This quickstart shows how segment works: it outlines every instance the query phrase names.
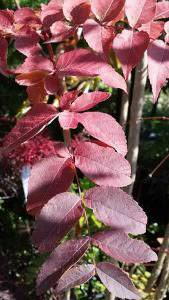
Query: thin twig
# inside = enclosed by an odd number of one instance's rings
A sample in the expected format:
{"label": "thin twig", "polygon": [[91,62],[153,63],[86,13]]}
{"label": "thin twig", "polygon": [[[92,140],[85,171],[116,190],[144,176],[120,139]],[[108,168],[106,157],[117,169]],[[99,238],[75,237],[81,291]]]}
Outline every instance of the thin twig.
{"label": "thin twig", "polygon": [[169,160],[169,154],[168,152],[167,156],[165,156],[162,160],[153,170],[149,175],[149,177],[152,177],[157,171],[165,162],[168,158]]}

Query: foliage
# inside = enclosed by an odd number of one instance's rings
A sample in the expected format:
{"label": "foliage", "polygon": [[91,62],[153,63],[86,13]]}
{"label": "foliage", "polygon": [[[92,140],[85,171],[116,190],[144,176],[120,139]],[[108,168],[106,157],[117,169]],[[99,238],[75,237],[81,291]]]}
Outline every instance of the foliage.
{"label": "foliage", "polygon": [[[86,111],[109,98],[109,93],[101,91],[84,92],[79,89],[71,91],[66,91],[66,86],[70,76],[85,77],[84,81],[97,76],[107,85],[113,88],[119,88],[126,92],[127,86],[125,81],[135,66],[139,63],[144,52],[148,49],[148,64],[149,76],[155,102],[168,77],[167,60],[168,62],[167,27],[164,22],[158,23],[158,18],[166,18],[166,6],[164,15],[164,6],[153,0],[142,2],[138,1],[137,7],[128,0],[108,1],[86,1],[78,0],[74,2],[51,0],[48,5],[42,5],[40,11],[35,11],[29,8],[23,8],[15,11],[5,10],[0,10],[0,69],[2,74],[6,76],[16,76],[16,82],[20,85],[27,86],[27,92],[31,108],[6,137],[4,141],[1,156],[6,156],[22,144],[33,138],[52,122],[58,122],[63,131],[64,143],[59,141],[55,146],[56,154],[48,156],[32,165],[30,174],[26,208],[29,213],[36,216],[35,229],[32,236],[33,241],[40,252],[52,252],[43,265],[38,276],[37,285],[37,295],[42,294],[53,287],[56,294],[62,293],[68,288],[84,283],[92,277],[97,275],[107,288],[117,296],[122,298],[137,299],[139,295],[129,278],[120,268],[109,262],[97,262],[94,257],[90,264],[78,264],[80,258],[83,263],[83,257],[86,251],[90,251],[95,246],[114,258],[129,263],[156,260],[156,255],[144,242],[129,238],[128,233],[140,234],[145,232],[147,220],[145,214],[132,197],[123,192],[120,188],[131,183],[130,176],[131,172],[130,167],[125,158],[127,151],[125,136],[122,129],[113,117],[104,113],[92,111]],[[26,57],[22,63],[14,69],[8,67],[7,58],[7,50],[12,41],[16,50]],[[70,49],[60,47],[60,43],[73,35],[76,47],[81,39],[81,27],[86,42],[93,49],[82,48]],[[66,239],[70,229],[83,219],[85,219],[87,231],[84,236],[75,234],[74,239]],[[96,223],[102,221],[105,225],[105,231],[91,235],[88,216],[91,209],[91,217]],[[87,192],[82,193],[79,178],[80,171],[98,186],[90,188]],[[113,50],[120,61],[125,79],[110,65],[113,61]],[[67,192],[75,179],[79,194]],[[82,132],[75,134],[79,124],[84,128]],[[161,36],[162,30],[165,35],[165,42],[157,38]],[[118,21],[122,21],[122,26],[118,27]],[[118,240],[119,248],[115,249]],[[53,42],[57,44],[52,47]]]}

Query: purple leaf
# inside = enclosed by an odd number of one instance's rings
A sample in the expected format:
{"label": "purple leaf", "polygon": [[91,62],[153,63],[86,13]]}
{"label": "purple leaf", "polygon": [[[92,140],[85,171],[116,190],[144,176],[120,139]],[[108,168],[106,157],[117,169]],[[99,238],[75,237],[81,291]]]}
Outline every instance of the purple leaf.
{"label": "purple leaf", "polygon": [[86,205],[90,208],[92,208],[97,218],[107,225],[111,227],[116,230],[120,230],[124,231],[128,233],[139,234],[145,233],[146,230],[147,218],[143,210],[142,209],[132,197],[120,189],[116,188],[108,187],[94,187],[86,192],[85,198],[86,200]]}
{"label": "purple leaf", "polygon": [[57,283],[57,286],[55,290],[56,294],[61,293],[62,293],[68,289],[72,288],[78,285],[80,285],[90,280],[95,274],[95,266],[91,264],[88,264],[84,265],[77,265],[73,267],[64,273]]}
{"label": "purple leaf", "polygon": [[[39,295],[43,293],[53,286],[55,286],[58,280],[62,275],[65,271],[66,271],[80,259],[84,254],[88,248],[90,240],[88,237],[85,238],[77,240],[70,240],[63,243],[58,246],[51,254],[41,268],[40,272],[37,279],[37,294]],[[60,281],[60,284],[62,288],[62,281]]]}
{"label": "purple leaf", "polygon": [[125,135],[122,128],[116,121],[114,118],[107,114],[99,112],[86,112],[82,114],[80,114],[78,119],[80,123],[84,126],[88,133],[95,138],[112,147],[119,153],[125,156],[127,152],[127,144],[126,140]]}
{"label": "purple leaf", "polygon": [[102,282],[106,287],[115,297],[130,299],[140,299],[140,296],[137,290],[134,286],[126,273],[124,272],[119,268],[110,263],[102,262],[104,263],[98,263],[96,269],[99,277]]}
{"label": "purple leaf", "polygon": [[76,148],[74,153],[75,157],[75,165],[90,179],[94,182],[99,185],[108,186],[112,186],[116,187],[125,186],[131,183],[130,175],[131,171],[130,166],[127,160],[120,154],[116,153],[113,149],[106,147],[99,146],[94,143],[86,142],[79,142]]}
{"label": "purple leaf", "polygon": [[55,119],[58,115],[56,108],[52,105],[41,103],[39,103],[34,105],[31,109],[23,118],[18,121],[16,125],[9,134],[5,137],[4,147],[3,151],[5,155],[16,148],[17,147],[21,144],[38,134],[41,131],[51,122]]}
{"label": "purple leaf", "polygon": [[110,97],[110,94],[106,92],[103,92],[97,91],[95,92],[85,93],[80,96],[72,103],[70,107],[71,111],[78,112],[82,112],[86,110],[88,110],[97,105],[97,104],[106,100]]}
{"label": "purple leaf", "polygon": [[37,217],[36,222],[35,230],[34,230],[32,238],[33,242],[38,248],[40,252],[47,252],[53,250],[64,236],[66,235],[79,219],[83,215],[83,210],[81,200],[76,194],[66,192],[57,195],[50,200],[42,209],[39,216]]}
{"label": "purple leaf", "polygon": [[35,215],[40,212],[41,208],[52,198],[57,194],[62,193],[67,191],[71,184],[73,180],[75,173],[73,162],[70,158],[60,158],[56,156],[50,156],[50,157],[43,159],[35,164],[32,168],[30,177],[29,182],[28,201],[27,206],[27,211],[31,214]]}
{"label": "purple leaf", "polygon": [[109,256],[110,256],[117,260],[127,263],[141,263],[145,262],[156,261],[157,259],[157,255],[152,251],[150,247],[143,242],[144,241],[129,238],[127,234],[122,231],[117,231],[113,230],[111,231],[104,231],[100,233],[95,234],[93,237],[93,244],[97,246],[104,252]]}

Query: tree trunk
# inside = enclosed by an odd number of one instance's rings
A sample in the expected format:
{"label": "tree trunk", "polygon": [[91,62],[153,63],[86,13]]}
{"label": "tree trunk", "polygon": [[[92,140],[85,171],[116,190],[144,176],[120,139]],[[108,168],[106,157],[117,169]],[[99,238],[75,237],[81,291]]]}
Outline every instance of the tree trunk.
{"label": "tree trunk", "polygon": [[131,74],[130,76],[127,83],[128,89],[128,94],[127,94],[124,92],[123,91],[121,103],[120,120],[120,123],[123,128],[124,132],[126,130],[126,126],[128,117],[129,107],[129,98],[131,83]]}
{"label": "tree trunk", "polygon": [[152,271],[152,274],[148,282],[146,289],[147,292],[151,291],[151,290],[156,282],[160,275],[164,265],[165,259],[169,257],[169,252],[168,254],[169,248],[169,224],[168,222],[165,233],[163,243],[160,249],[159,253],[158,260],[155,265]]}
{"label": "tree trunk", "polygon": [[133,182],[130,186],[125,189],[129,194],[132,194],[135,178],[136,178],[137,164],[139,149],[140,134],[141,126],[141,120],[143,110],[144,100],[144,96],[147,79],[147,54],[145,53],[143,58],[139,65],[136,67],[135,75],[133,93],[131,106],[130,110],[130,114],[128,142],[128,151],[127,158],[131,166],[132,174],[132,182]]}
{"label": "tree trunk", "polygon": [[169,286],[169,254],[167,255],[166,255],[164,263],[163,268],[160,279],[160,281],[157,288],[156,287],[155,296],[155,300],[163,300],[166,296],[167,291]]}

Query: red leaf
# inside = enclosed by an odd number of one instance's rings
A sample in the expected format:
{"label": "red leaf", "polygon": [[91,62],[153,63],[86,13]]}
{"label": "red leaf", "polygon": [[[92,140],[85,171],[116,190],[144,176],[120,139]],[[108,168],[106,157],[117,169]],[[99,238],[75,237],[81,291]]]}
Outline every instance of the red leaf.
{"label": "red leaf", "polygon": [[124,231],[128,233],[139,234],[145,233],[146,230],[147,218],[144,212],[137,202],[133,200],[133,198],[129,195],[120,189],[116,188],[108,187],[96,187],[88,190],[85,197],[86,201],[86,205],[94,210],[96,217],[107,225],[112,227],[113,229],[120,230]]}
{"label": "red leaf", "polygon": [[[46,71],[35,71],[28,73],[24,73],[17,76],[16,78],[16,82],[21,85],[32,86],[38,84],[42,84],[43,79],[47,76],[48,72]],[[44,86],[44,83],[43,84]]]}
{"label": "red leaf", "polygon": [[62,111],[64,112],[59,113],[59,121],[60,125],[64,130],[71,129],[76,129],[78,124],[78,120],[79,122],[77,115],[78,117],[78,114],[73,112],[66,111]]}
{"label": "red leaf", "polygon": [[48,58],[44,57],[41,55],[37,55],[35,56],[30,56],[25,59],[24,63],[17,68],[15,72],[17,73],[15,74],[23,73],[27,73],[37,71],[43,71],[52,72],[54,67],[53,68],[53,63]]}
{"label": "red leaf", "polygon": [[100,61],[98,57],[88,49],[80,49],[80,48],[65,53],[60,55],[58,59],[57,66],[58,69],[60,74],[64,76],[94,76],[98,75],[98,72],[96,64]]}
{"label": "red leaf", "polygon": [[97,105],[97,104],[106,100],[110,97],[110,94],[106,92],[103,92],[97,91],[95,92],[85,93],[78,97],[71,105],[70,110],[76,112],[81,112],[87,110],[88,110],[93,107]]}
{"label": "red leaf", "polygon": [[99,112],[84,112],[86,113],[80,114],[78,119],[80,123],[84,126],[88,133],[95,138],[112,147],[119,153],[125,156],[127,152],[127,144],[126,140],[125,135],[122,128],[116,121],[114,118],[107,114]]}
{"label": "red leaf", "polygon": [[126,80],[127,80],[129,75],[134,67],[139,63],[143,55],[145,50],[147,49],[149,42],[149,37],[147,33],[142,31],[143,32],[135,32],[131,30],[123,30],[122,33],[117,35],[113,42],[113,48],[120,61],[122,65],[123,73]]}
{"label": "red leaf", "polygon": [[127,18],[128,18],[129,24],[132,27],[139,27],[143,24],[145,24],[153,20],[154,16],[155,16],[156,4],[156,0],[141,0],[143,1],[137,0],[133,1],[129,0],[126,0],[125,5],[125,10]]}
{"label": "red leaf", "polygon": [[90,2],[87,0],[77,0],[71,1],[69,0],[65,0],[63,6],[63,11],[66,18],[66,19],[75,24],[82,24],[86,21],[89,16],[90,12]]}
{"label": "red leaf", "polygon": [[124,0],[98,0],[91,0],[91,8],[93,12],[99,20],[99,21],[103,22],[107,22],[111,21],[118,16],[124,5]]}
{"label": "red leaf", "polygon": [[60,108],[63,110],[69,110],[70,108],[71,103],[76,99],[79,93],[79,91],[75,90],[71,91],[70,91],[63,94],[60,100]]}
{"label": "red leaf", "polygon": [[22,25],[26,25],[41,24],[41,22],[39,18],[36,14],[34,10],[28,7],[24,7],[20,9],[15,10],[14,17],[15,23]]}
{"label": "red leaf", "polygon": [[27,88],[27,92],[29,100],[32,104],[43,102],[47,94],[45,88],[44,90],[44,85],[43,81],[40,82],[32,86],[28,86]]}
{"label": "red leaf", "polygon": [[75,224],[83,214],[83,209],[81,203],[81,199],[77,195],[72,193],[67,192],[63,193],[57,195],[50,200],[42,209],[39,216],[37,217],[36,222],[35,230],[34,230],[32,238],[33,242],[38,248],[39,252],[48,252],[54,249],[60,241],[70,230]]}
{"label": "red leaf", "polygon": [[158,19],[169,18],[169,5],[168,1],[164,1],[160,2],[157,2],[156,5],[156,10],[154,19],[156,20]]}
{"label": "red leaf", "polygon": [[124,272],[119,268],[110,263],[103,262],[97,264],[97,268],[96,268],[98,275],[103,283],[106,287],[115,297],[131,299],[140,299],[140,296],[137,290],[134,286],[126,273]]}
{"label": "red leaf", "polygon": [[117,260],[127,263],[141,263],[145,262],[156,261],[157,259],[157,255],[152,251],[150,247],[143,242],[144,241],[129,238],[127,234],[126,234],[122,231],[103,231],[105,232],[98,233],[93,236],[93,244],[97,246],[104,252],[109,256],[110,256]]}
{"label": "red leaf", "polygon": [[45,80],[44,81],[44,86],[48,94],[51,95],[61,94],[63,92],[63,88],[61,80],[57,75],[56,73],[51,75],[46,76]]}
{"label": "red leaf", "polygon": [[123,90],[125,92],[127,92],[127,85],[123,77],[112,68],[109,64],[103,63],[101,67],[100,65],[99,71],[99,75],[103,82],[109,86],[113,87],[114,88],[119,88]]}
{"label": "red leaf", "polygon": [[122,76],[115,71],[101,56],[97,55],[89,50],[85,49],[79,49],[81,48],[70,51],[60,55],[58,59],[57,65],[58,71],[61,76],[95,76],[99,75],[101,78],[106,84],[116,88],[120,88],[126,91],[127,89],[126,83]]}
{"label": "red leaf", "polygon": [[0,30],[7,33],[12,33],[13,30],[12,29],[14,20],[13,17],[13,11],[11,10],[0,10]]}
{"label": "red leaf", "polygon": [[5,155],[16,148],[17,147],[21,144],[33,137],[41,131],[51,122],[55,119],[58,115],[56,108],[52,105],[41,103],[37,103],[39,104],[35,104],[32,108],[23,118],[18,121],[16,125],[6,137],[5,139],[4,148],[3,150]]}
{"label": "red leaf", "polygon": [[[43,265],[38,276],[37,281],[37,294],[39,295],[43,293],[53,286],[55,286],[58,280],[66,270],[67,270],[81,258],[84,254],[88,248],[90,239],[87,237],[82,239],[76,240],[70,240],[63,243],[58,246],[51,254]],[[62,283],[60,283],[61,285],[62,287]]]}
{"label": "red leaf", "polygon": [[97,52],[103,54],[103,53],[108,57],[111,45],[112,42],[115,36],[114,28],[111,26],[112,27],[106,26],[104,26],[92,19],[88,19],[85,23],[83,27],[84,38],[92,49]]}
{"label": "red leaf", "polygon": [[131,171],[130,165],[127,160],[125,160],[123,156],[117,153],[112,149],[107,147],[107,148],[99,146],[93,143],[87,142],[79,142],[76,148],[74,153],[75,157],[75,165],[90,179],[99,185],[108,186],[112,186],[116,187],[125,186],[131,183],[130,175]]}
{"label": "red leaf", "polygon": [[147,32],[150,38],[151,39],[155,40],[156,39],[160,36],[163,31],[164,27],[164,22],[156,21],[157,22],[152,21],[151,22],[144,24],[140,27],[138,29],[139,31],[143,31]]}
{"label": "red leaf", "polygon": [[149,45],[148,52],[148,73],[153,92],[154,102],[156,101],[159,95],[161,89],[166,83],[167,78],[169,78],[169,46],[166,44],[161,40],[157,40],[153,42]]}
{"label": "red leaf", "polygon": [[62,1],[58,1],[54,0],[56,1],[50,1],[47,6],[43,4],[41,6],[41,19],[43,23],[43,26],[47,28],[48,29],[54,22],[59,21],[64,19],[62,7],[63,5]]}
{"label": "red leaf", "polygon": [[31,31],[29,28],[25,28],[27,29],[21,30],[16,34],[15,48],[22,53],[27,56],[32,55],[37,55],[40,51],[41,49],[38,43],[40,39],[38,35],[35,31]]}
{"label": "red leaf", "polygon": [[69,26],[66,22],[62,21],[58,21],[54,23],[53,23],[51,27],[50,28],[52,35],[52,36],[46,43],[56,42],[60,42],[66,39],[72,35],[73,35],[76,29],[76,27]]}
{"label": "red leaf", "polygon": [[62,277],[59,280],[57,284],[57,286],[55,290],[56,294],[61,293],[62,293],[68,289],[75,287],[75,286],[80,285],[90,280],[95,274],[95,266],[91,264],[88,264],[84,265],[77,265],[73,267],[64,273]]}
{"label": "red leaf", "polygon": [[29,179],[28,201],[27,206],[27,211],[33,215],[39,213],[42,207],[52,198],[57,194],[62,193],[67,191],[71,184],[73,180],[75,172],[74,171],[74,166],[72,160],[69,158],[60,158],[56,156],[52,156],[47,158],[40,161],[34,165],[31,171],[31,175]]}

